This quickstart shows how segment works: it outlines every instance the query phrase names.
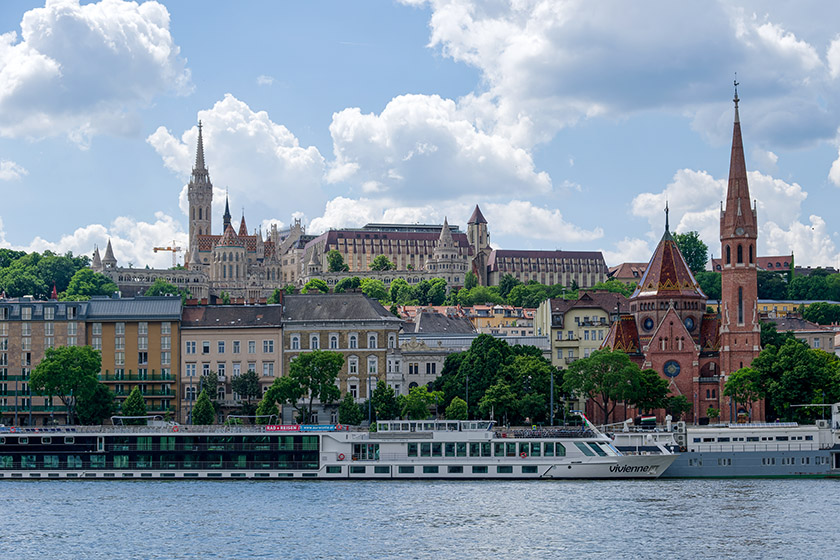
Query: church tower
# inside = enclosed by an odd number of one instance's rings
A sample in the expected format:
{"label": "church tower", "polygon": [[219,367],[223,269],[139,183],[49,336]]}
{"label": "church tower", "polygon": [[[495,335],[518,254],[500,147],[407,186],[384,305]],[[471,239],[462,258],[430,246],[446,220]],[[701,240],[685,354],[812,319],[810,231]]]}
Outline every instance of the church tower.
{"label": "church tower", "polygon": [[721,209],[720,232],[722,262],[721,279],[721,305],[720,346],[721,372],[724,377],[743,367],[748,367],[760,351],[760,327],[757,305],[757,260],[756,256],[757,224],[756,208],[751,205],[742,140],[738,105],[739,101],[736,81],[734,125],[728,186],[725,207]]}
{"label": "church tower", "polygon": [[476,274],[479,284],[483,286],[488,286],[488,278],[487,267],[491,251],[489,244],[488,224],[477,204],[473,213],[468,221],[467,232],[468,241],[473,250],[473,255],[471,270]]}
{"label": "church tower", "polygon": [[198,246],[198,235],[211,235],[211,208],[213,193],[213,187],[209,177],[209,173],[205,165],[201,122],[199,122],[199,131],[195,162],[188,186],[189,220],[189,238],[190,250],[187,255],[193,254],[192,250]]}

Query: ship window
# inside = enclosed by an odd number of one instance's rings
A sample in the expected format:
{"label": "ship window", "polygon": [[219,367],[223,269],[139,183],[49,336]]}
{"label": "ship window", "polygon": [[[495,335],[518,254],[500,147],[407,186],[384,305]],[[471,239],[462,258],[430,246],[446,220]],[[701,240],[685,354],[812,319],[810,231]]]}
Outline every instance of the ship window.
{"label": "ship window", "polygon": [[341,466],[327,466],[327,473],[330,474],[340,474],[341,472]]}
{"label": "ship window", "polygon": [[350,470],[351,474],[365,474],[366,472],[366,467],[364,466],[351,466]]}
{"label": "ship window", "polygon": [[455,455],[455,443],[453,442],[448,442],[446,443],[445,444],[445,448],[444,452],[446,457],[454,457]]}
{"label": "ship window", "polygon": [[374,473],[377,474],[390,474],[390,467],[388,466],[375,466],[374,469]]}
{"label": "ship window", "polygon": [[448,473],[451,474],[463,474],[463,467],[461,466],[449,466],[448,469]]}
{"label": "ship window", "polygon": [[399,466],[399,470],[398,468],[400,474],[413,474],[414,472],[414,467],[412,466]]}
{"label": "ship window", "polygon": [[466,457],[467,455],[467,446],[466,442],[457,442],[456,445],[456,455],[459,457]]}
{"label": "ship window", "polygon": [[523,474],[536,474],[537,472],[537,467],[535,466],[524,466],[521,468]]}
{"label": "ship window", "polygon": [[513,466],[497,466],[497,474],[512,474],[513,470]]}
{"label": "ship window", "polygon": [[416,443],[408,443],[407,446],[407,456],[412,457],[417,457],[418,451],[418,444]]}
{"label": "ship window", "polygon": [[431,455],[431,443],[421,443],[420,446],[420,456],[423,457],[430,457]]}
{"label": "ship window", "polygon": [[469,455],[472,457],[476,457],[480,456],[480,447],[479,442],[470,442],[469,445]]}
{"label": "ship window", "polygon": [[516,454],[516,444],[514,443],[506,443],[506,456],[510,457],[514,457]]}
{"label": "ship window", "polygon": [[494,443],[494,456],[499,457],[503,457],[504,455],[504,443]]}
{"label": "ship window", "polygon": [[423,469],[423,473],[426,474],[438,474],[439,470],[438,466],[424,466]]}
{"label": "ship window", "polygon": [[575,442],[576,447],[586,456],[590,457],[595,455],[587,446],[580,442]]}
{"label": "ship window", "polygon": [[438,442],[439,443],[432,443],[432,456],[435,457],[441,457],[442,455],[442,444]]}
{"label": "ship window", "polygon": [[543,444],[544,457],[553,457],[554,455],[554,443],[548,442],[547,442]]}
{"label": "ship window", "polygon": [[604,450],[599,447],[596,443],[589,443],[589,446],[600,456],[606,456],[607,454]]}
{"label": "ship window", "polygon": [[531,456],[539,457],[541,453],[540,454],[541,448],[540,450],[541,444],[539,443],[535,442],[531,444]]}
{"label": "ship window", "polygon": [[488,467],[486,466],[473,466],[472,469],[472,473],[475,474],[487,474],[488,472]]}

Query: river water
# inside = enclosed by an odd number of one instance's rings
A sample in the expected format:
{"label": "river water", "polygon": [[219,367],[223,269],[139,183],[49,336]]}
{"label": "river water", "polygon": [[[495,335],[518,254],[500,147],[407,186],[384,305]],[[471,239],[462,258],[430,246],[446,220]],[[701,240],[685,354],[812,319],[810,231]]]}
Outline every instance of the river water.
{"label": "river water", "polygon": [[840,480],[660,480],[652,481],[410,481],[266,481],[0,481],[0,559],[121,558],[125,559],[292,558],[427,558],[431,559],[470,558],[833,558],[839,557]]}

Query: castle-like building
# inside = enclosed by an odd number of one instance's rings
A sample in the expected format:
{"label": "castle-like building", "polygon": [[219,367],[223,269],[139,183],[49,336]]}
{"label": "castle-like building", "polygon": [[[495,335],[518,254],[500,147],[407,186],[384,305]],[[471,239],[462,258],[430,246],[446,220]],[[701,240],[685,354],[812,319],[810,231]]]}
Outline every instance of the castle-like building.
{"label": "castle-like building", "polygon": [[[158,278],[188,289],[195,298],[206,298],[224,293],[248,301],[258,301],[289,285],[299,288],[311,279],[321,277],[331,288],[344,278],[355,276],[380,279],[388,286],[393,279],[402,278],[411,284],[437,277],[445,279],[450,288],[463,286],[468,272],[474,272],[480,285],[497,285],[506,273],[523,282],[535,281],[545,284],[561,284],[586,288],[606,279],[607,269],[601,252],[567,251],[525,251],[493,249],[489,243],[488,224],[477,204],[468,222],[466,234],[445,219],[443,225],[368,224],[362,228],[330,230],[318,236],[308,235],[297,218],[290,228],[282,231],[273,224],[265,238],[259,229],[249,232],[243,215],[237,229],[233,226],[227,198],[220,233],[214,233],[212,217],[213,186],[205,162],[202,126],[200,122],[195,161],[188,186],[189,219],[189,241],[183,270],[139,269],[118,267],[109,241],[104,259],[95,248],[91,268],[110,277],[126,296],[143,293]],[[327,255],[336,250],[342,257],[347,270],[330,270]],[[382,254],[393,265],[387,270],[371,270],[371,263]]]}
{"label": "castle-like building", "polygon": [[688,419],[696,422],[711,407],[719,410],[721,418],[733,422],[739,413],[749,413],[754,421],[764,419],[764,405],[756,402],[749,411],[746,403],[736,403],[722,393],[728,375],[750,364],[760,351],[760,327],[757,303],[757,270],[756,243],[758,231],[756,209],[751,205],[741,132],[736,89],[734,126],[727,196],[720,215],[722,306],[719,314],[706,312],[707,299],[680,252],[669,230],[667,207],[664,233],[629,303],[629,312],[622,313],[612,326],[602,347],[626,352],[640,367],[656,369],[668,381],[672,394],[685,396],[693,407]]}

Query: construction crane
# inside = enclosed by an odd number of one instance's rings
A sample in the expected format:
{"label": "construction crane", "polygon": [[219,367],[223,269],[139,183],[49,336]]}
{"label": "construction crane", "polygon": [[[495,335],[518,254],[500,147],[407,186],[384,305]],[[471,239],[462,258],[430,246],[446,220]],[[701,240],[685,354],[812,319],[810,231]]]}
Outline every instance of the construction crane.
{"label": "construction crane", "polygon": [[182,251],[182,248],[176,245],[176,243],[173,239],[172,245],[165,247],[154,247],[153,250],[156,253],[160,251],[168,251],[172,253],[172,267],[177,266],[177,253]]}

